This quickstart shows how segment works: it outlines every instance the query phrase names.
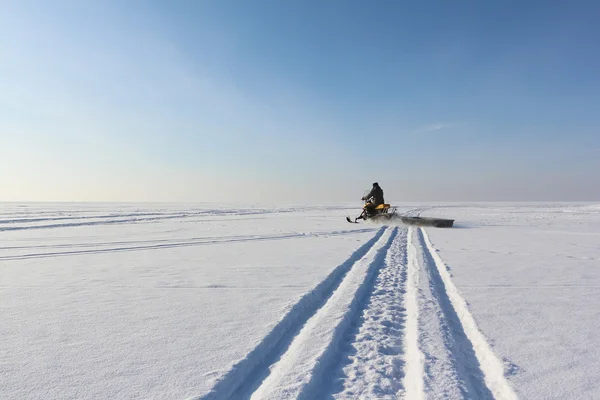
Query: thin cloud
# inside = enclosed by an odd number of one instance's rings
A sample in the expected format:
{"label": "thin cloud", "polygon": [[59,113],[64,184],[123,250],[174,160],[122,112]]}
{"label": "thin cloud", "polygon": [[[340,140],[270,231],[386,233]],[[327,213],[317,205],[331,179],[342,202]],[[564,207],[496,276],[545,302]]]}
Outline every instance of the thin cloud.
{"label": "thin cloud", "polygon": [[450,124],[444,123],[433,123],[431,124],[425,125],[418,128],[413,131],[413,134],[422,134],[436,132],[447,128],[451,126]]}

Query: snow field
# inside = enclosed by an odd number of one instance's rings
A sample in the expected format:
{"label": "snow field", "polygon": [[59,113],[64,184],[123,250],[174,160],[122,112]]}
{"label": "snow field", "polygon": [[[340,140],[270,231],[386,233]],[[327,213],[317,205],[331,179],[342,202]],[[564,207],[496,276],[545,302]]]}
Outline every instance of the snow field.
{"label": "snow field", "polygon": [[600,343],[597,332],[600,328],[600,209],[597,205],[565,204],[493,204],[404,206],[401,213],[456,218],[454,229],[346,224],[343,217],[354,212],[338,206],[267,208],[244,206],[221,209],[196,207],[72,205],[3,206],[0,210],[0,307],[1,317],[0,398],[115,399],[159,398],[164,399],[408,399],[431,398],[464,399],[596,399],[600,393]]}

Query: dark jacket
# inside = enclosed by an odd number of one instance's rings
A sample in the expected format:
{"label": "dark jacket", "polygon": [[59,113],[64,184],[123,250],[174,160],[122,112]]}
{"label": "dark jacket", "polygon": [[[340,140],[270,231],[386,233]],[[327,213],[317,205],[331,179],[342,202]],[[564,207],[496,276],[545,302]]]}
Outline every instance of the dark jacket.
{"label": "dark jacket", "polygon": [[374,205],[377,205],[384,204],[384,197],[383,190],[378,186],[374,186],[367,196],[366,194],[366,196],[362,199],[367,200],[373,197],[372,201]]}

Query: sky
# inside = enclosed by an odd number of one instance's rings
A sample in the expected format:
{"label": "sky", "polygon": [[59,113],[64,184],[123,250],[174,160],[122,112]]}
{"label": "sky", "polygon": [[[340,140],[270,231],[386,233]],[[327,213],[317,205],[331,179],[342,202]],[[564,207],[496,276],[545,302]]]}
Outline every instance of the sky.
{"label": "sky", "polygon": [[0,2],[0,201],[182,201],[291,203],[357,201],[373,182],[380,182],[388,201],[600,201],[600,46],[599,3],[591,1],[422,1],[258,0],[104,1],[100,2],[4,0]]}

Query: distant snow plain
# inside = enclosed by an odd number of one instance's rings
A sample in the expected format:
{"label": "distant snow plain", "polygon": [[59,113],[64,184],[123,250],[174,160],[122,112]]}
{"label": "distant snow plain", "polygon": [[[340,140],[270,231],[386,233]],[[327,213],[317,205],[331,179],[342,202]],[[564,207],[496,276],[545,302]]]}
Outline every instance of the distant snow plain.
{"label": "distant snow plain", "polygon": [[355,217],[359,211],[354,205],[285,206],[182,204],[0,203],[0,399],[410,399],[429,398],[468,399],[600,399],[600,203],[482,203],[398,204],[398,213],[456,219],[452,229],[410,227],[400,224],[347,224],[345,216]]}

